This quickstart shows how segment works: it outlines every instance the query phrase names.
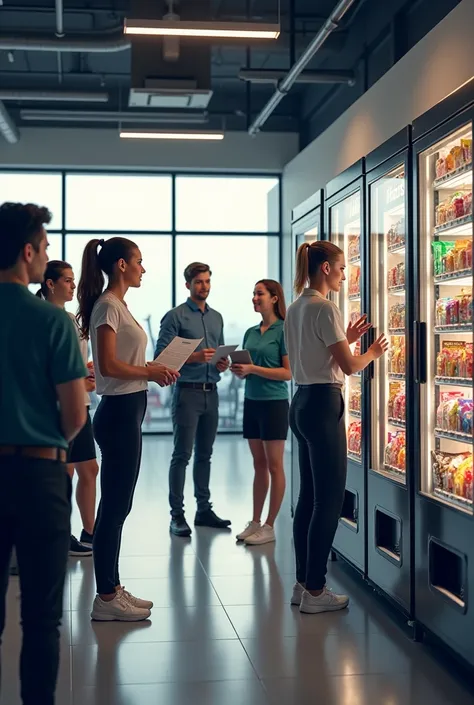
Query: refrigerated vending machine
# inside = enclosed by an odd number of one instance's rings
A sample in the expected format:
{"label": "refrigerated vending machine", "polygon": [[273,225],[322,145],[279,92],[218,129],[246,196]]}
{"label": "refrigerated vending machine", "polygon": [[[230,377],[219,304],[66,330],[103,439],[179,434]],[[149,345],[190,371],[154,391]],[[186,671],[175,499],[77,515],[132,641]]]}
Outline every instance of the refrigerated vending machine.
{"label": "refrigerated vending machine", "polygon": [[407,449],[412,441],[410,434],[411,409],[407,403],[407,390],[410,384],[410,360],[411,340],[409,332],[411,284],[408,262],[412,244],[410,221],[411,199],[408,189],[411,178],[410,128],[407,128],[366,157],[367,232],[368,236],[366,311],[374,327],[373,336],[385,332],[391,344],[388,353],[365,371],[367,395],[367,500],[367,576],[409,616],[413,613],[412,570],[413,456]]}
{"label": "refrigerated vending machine", "polygon": [[[357,320],[362,312],[362,300],[365,280],[364,223],[364,186],[363,181],[364,161],[361,160],[330,182],[326,188],[325,221],[327,229],[326,237],[344,251],[347,266],[346,271],[346,280],[340,292],[334,299],[341,311],[346,329],[350,320]],[[344,398],[345,402],[345,418],[347,434],[348,471],[343,509],[333,547],[339,553],[362,572],[366,573],[365,526],[366,473],[365,468],[366,455],[363,430],[366,423],[364,411],[365,400],[363,377],[361,373],[345,378]],[[354,353],[360,353],[360,342],[355,344]]]}
{"label": "refrigerated vending machine", "polygon": [[[323,191],[319,190],[292,211],[292,277],[294,276],[295,270],[296,253],[298,248],[303,242],[310,243],[321,238],[323,230]],[[297,442],[293,435],[291,437],[291,512],[293,517],[299,493],[300,483]],[[291,383],[291,394],[295,392],[293,380]]]}
{"label": "refrigerated vending machine", "polygon": [[415,316],[415,404],[419,442],[416,460],[419,468],[415,498],[416,539],[415,544],[415,616],[421,625],[441,639],[470,664],[474,666],[474,527],[473,504],[473,317],[472,291],[473,281],[472,254],[473,230],[472,207],[472,147],[474,107],[459,111],[459,100],[467,93],[462,89],[414,123],[415,228],[416,246],[414,266],[417,288]]}

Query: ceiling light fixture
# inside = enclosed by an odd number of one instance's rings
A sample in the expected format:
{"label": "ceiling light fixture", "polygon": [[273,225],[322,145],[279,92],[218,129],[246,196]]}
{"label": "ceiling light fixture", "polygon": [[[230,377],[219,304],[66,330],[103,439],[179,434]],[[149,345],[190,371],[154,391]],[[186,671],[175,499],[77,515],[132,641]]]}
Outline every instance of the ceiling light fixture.
{"label": "ceiling light fixture", "polygon": [[146,20],[124,19],[124,34],[132,35],[194,37],[233,39],[277,39],[280,34],[280,25],[248,22],[239,23],[235,22],[193,21],[153,20]]}
{"label": "ceiling light fixture", "polygon": [[224,132],[218,132],[213,133],[209,132],[182,132],[176,131],[172,132],[150,131],[136,131],[120,130],[120,138],[125,139],[145,139],[152,140],[156,139],[167,140],[190,140],[213,141],[219,141],[224,139]]}

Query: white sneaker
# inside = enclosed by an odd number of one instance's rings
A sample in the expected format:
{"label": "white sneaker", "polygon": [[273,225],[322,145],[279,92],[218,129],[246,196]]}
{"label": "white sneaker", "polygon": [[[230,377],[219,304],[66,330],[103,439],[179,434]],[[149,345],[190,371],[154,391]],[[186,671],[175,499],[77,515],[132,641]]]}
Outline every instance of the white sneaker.
{"label": "white sneaker", "polygon": [[110,601],[103,601],[98,594],[95,598],[91,615],[91,619],[99,621],[119,621],[132,622],[145,620],[149,618],[151,613],[149,609],[143,609],[135,606],[127,599],[123,589],[117,592],[114,598]]}
{"label": "white sneaker", "polygon": [[148,600],[141,599],[133,595],[129,592],[123,586],[123,592],[127,600],[134,606],[142,609],[151,610],[153,607],[153,602]]}
{"label": "white sneaker", "polygon": [[318,596],[313,596],[305,590],[302,596],[300,607],[300,612],[311,614],[341,610],[347,607],[349,601],[349,597],[345,595],[337,595],[327,588],[325,587],[322,593]]}
{"label": "white sneaker", "polygon": [[304,590],[303,586],[300,583],[296,582],[293,587],[293,591],[292,596],[290,602],[290,604],[296,606],[300,606]]}
{"label": "white sneaker", "polygon": [[259,522],[252,521],[247,523],[246,527],[241,533],[236,536],[237,541],[244,541],[248,537],[255,533],[261,526]]}
{"label": "white sneaker", "polygon": [[257,531],[245,539],[245,545],[260,545],[265,544],[271,542],[275,542],[276,539],[274,529],[270,525],[264,524],[261,528],[257,529]]}

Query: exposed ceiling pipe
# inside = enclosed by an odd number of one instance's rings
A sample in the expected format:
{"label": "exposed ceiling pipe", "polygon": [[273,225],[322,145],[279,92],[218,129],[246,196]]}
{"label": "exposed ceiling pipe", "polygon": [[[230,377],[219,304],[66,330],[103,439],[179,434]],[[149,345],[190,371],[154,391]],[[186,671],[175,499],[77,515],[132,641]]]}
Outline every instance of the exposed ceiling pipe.
{"label": "exposed ceiling pipe", "polygon": [[308,46],[283,79],[279,82],[273,95],[255,119],[250,126],[248,131],[250,135],[256,135],[260,130],[279,104],[290,90],[302,72],[334,30],[338,28],[338,24],[350,8],[357,0],[339,0],[336,6]]}
{"label": "exposed ceiling pipe", "polygon": [[[55,0],[56,20],[56,36],[60,39],[64,37],[63,5],[62,0]],[[62,56],[58,50],[57,55],[58,79],[59,84],[61,84],[63,79],[63,75]]]}
{"label": "exposed ceiling pipe", "polygon": [[143,124],[166,123],[198,124],[208,122],[209,117],[207,113],[190,114],[170,113],[158,113],[158,114],[143,112],[109,111],[70,111],[66,110],[62,111],[46,110],[21,110],[20,115],[21,119],[26,121],[45,122],[65,122],[112,123],[121,122]]}
{"label": "exposed ceiling pipe", "polygon": [[121,37],[105,38],[98,40],[89,40],[82,38],[71,39],[63,40],[58,38],[28,37],[16,37],[0,36],[0,50],[11,51],[17,50],[34,51],[55,51],[63,53],[77,52],[78,53],[109,53],[118,52],[130,49],[131,45],[130,41]]}
{"label": "exposed ceiling pipe", "polygon": [[18,129],[13,120],[6,109],[3,103],[0,100],[0,132],[8,143],[13,144],[17,143],[20,139],[20,135]]}
{"label": "exposed ceiling pipe", "polygon": [[107,103],[109,98],[108,93],[102,92],[76,92],[72,91],[64,92],[59,91],[17,90],[0,89],[0,100],[9,101],[37,101],[60,102],[80,102],[103,103]]}
{"label": "exposed ceiling pipe", "polygon": [[[334,84],[338,83],[345,84],[352,86],[355,84],[355,76],[353,71],[313,71],[309,70],[303,72],[296,78],[295,83],[308,84]],[[262,69],[241,69],[238,75],[239,79],[249,82],[266,84],[271,83],[277,83],[285,77],[288,72],[284,70]]]}

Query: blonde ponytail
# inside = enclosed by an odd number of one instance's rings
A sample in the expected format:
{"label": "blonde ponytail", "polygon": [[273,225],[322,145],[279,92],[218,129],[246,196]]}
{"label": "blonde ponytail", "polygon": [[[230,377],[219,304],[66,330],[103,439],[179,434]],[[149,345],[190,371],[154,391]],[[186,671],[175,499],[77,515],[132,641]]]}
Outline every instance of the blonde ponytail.
{"label": "blonde ponytail", "polygon": [[323,241],[308,243],[302,243],[298,249],[296,259],[296,268],[294,284],[294,291],[296,296],[300,296],[312,277],[316,274],[323,263],[328,262],[332,265],[344,253],[341,249],[330,241]]}

